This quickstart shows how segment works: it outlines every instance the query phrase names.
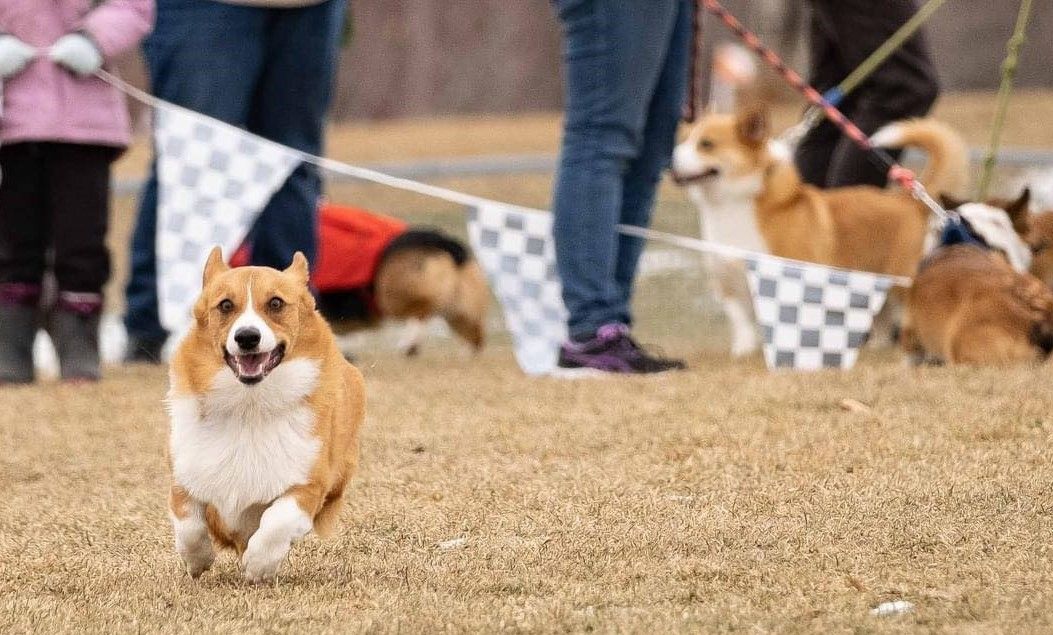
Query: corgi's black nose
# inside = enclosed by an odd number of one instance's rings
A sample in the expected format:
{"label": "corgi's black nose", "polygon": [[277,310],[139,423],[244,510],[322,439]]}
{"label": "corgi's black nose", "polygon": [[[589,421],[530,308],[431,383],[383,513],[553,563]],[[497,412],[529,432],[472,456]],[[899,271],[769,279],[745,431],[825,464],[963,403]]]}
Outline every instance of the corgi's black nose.
{"label": "corgi's black nose", "polygon": [[238,329],[234,335],[234,340],[242,351],[252,351],[257,348],[261,340],[261,333],[256,327],[244,327]]}

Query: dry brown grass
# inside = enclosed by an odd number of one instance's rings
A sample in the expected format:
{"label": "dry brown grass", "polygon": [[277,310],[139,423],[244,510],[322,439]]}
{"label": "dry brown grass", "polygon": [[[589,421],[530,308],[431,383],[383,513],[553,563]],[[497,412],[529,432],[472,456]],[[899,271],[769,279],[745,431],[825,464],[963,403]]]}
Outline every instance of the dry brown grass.
{"label": "dry brown grass", "polygon": [[[847,374],[769,375],[758,362],[732,363],[717,354],[691,354],[692,371],[671,377],[570,383],[523,379],[500,347],[472,364],[441,344],[413,363],[378,352],[362,356],[370,398],[360,475],[351,490],[341,533],[334,540],[309,539],[296,547],[275,588],[252,588],[240,582],[230,556],[196,583],[181,571],[164,511],[166,423],[159,404],[165,384],[161,369],[117,369],[98,387],[41,386],[0,392],[2,447],[0,537],[0,631],[405,631],[731,631],[792,632],[944,630],[971,632],[1040,632],[1053,628],[1050,550],[1052,470],[1048,459],[1053,407],[1048,371],[903,371],[897,361],[880,357]],[[880,601],[902,598],[917,604],[915,613],[897,618],[872,618],[867,611]],[[871,406],[872,415],[845,412],[837,404],[848,396]],[[442,551],[436,543],[466,537],[463,548]]]}
{"label": "dry brown grass", "polygon": [[[705,287],[699,275],[648,278],[639,291],[641,337],[689,357],[692,371],[665,377],[569,383],[525,378],[513,367],[505,337],[474,362],[448,341],[429,342],[422,359],[406,362],[382,348],[365,348],[360,359],[370,397],[361,472],[349,494],[342,531],[328,542],[311,537],[297,547],[274,588],[243,585],[230,555],[196,583],[181,571],[166,516],[164,370],[157,368],[112,369],[99,386],[71,387],[49,384],[0,393],[0,632],[274,632],[596,631],[607,632],[1048,632],[1053,629],[1053,570],[1051,566],[1053,401],[1049,369],[905,371],[896,355],[868,353],[850,373],[768,374],[758,359],[733,363],[723,353],[723,325],[712,309],[694,305]],[[460,210],[452,206],[362,186],[340,186],[333,197],[457,228]],[[547,177],[460,180],[449,184],[483,195],[533,205],[546,204]],[[695,214],[676,191],[664,189],[658,226],[692,232]],[[870,607],[893,598],[914,602],[916,611],[893,619],[871,617]],[[114,246],[123,244],[132,204],[121,200],[115,216]],[[477,135],[469,125],[462,133],[480,153],[493,152],[493,129]],[[347,132],[379,149],[387,133]],[[849,412],[838,406],[846,397],[860,401],[871,411]],[[464,547],[444,550],[437,543],[464,537]],[[341,156],[390,157],[349,148]],[[530,144],[539,127],[518,148],[544,151]]]}

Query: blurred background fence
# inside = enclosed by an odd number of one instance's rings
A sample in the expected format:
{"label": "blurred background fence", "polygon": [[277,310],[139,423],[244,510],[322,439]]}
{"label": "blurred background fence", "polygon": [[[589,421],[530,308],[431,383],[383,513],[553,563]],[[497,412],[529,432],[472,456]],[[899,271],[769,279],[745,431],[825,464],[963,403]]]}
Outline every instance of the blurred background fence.
{"label": "blurred background fence", "polygon": [[[352,0],[351,39],[344,52],[336,92],[335,119],[375,119],[473,113],[513,113],[559,109],[561,102],[558,26],[550,0]],[[946,90],[992,89],[997,85],[999,69],[1018,3],[986,0],[951,0],[937,12],[927,27],[942,82]],[[784,52],[796,68],[806,70],[808,3],[803,0],[727,0],[726,5],[780,52]],[[1053,87],[1053,9],[1047,1],[1036,5],[1018,76],[1019,87]],[[729,38],[727,33],[711,18],[706,25],[706,47]],[[144,76],[137,61],[129,59],[125,70],[141,82]],[[781,85],[770,84],[775,95],[783,94]]]}

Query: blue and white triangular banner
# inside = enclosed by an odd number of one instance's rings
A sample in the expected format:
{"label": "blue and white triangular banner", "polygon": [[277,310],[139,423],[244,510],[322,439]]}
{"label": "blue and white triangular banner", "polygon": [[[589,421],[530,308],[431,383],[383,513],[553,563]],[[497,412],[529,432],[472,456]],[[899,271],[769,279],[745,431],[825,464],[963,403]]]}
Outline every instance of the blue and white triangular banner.
{"label": "blue and white triangular banner", "polygon": [[891,277],[856,271],[848,271],[788,262],[784,260],[757,255],[747,259],[748,280],[754,303],[756,318],[762,333],[764,355],[769,369],[786,368],[801,370],[817,370],[823,368],[851,368],[866,340],[876,314],[881,310],[893,281]]}
{"label": "blue and white triangular banner", "polygon": [[207,117],[180,108],[156,106],[155,111],[155,135],[159,189],[158,195],[157,264],[160,320],[164,327],[173,332],[183,331],[190,318],[190,309],[200,290],[202,266],[210,249],[218,243],[228,256],[243,242],[259,214],[301,160],[300,156],[282,145],[270,142]]}
{"label": "blue and white triangular banner", "polygon": [[562,300],[560,283],[556,269],[551,214],[530,212],[498,203],[478,205],[469,209],[468,232],[473,250],[489,279],[493,290],[502,307],[506,325],[513,338],[516,359],[523,371],[532,375],[547,374],[556,368],[560,346],[567,336],[567,313]]}

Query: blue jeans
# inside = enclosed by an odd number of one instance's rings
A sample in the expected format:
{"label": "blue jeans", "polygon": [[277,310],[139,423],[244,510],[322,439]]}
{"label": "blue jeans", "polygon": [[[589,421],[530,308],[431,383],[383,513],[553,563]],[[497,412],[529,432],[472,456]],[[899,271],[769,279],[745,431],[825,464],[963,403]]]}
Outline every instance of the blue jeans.
{"label": "blue jeans", "polygon": [[[321,154],[324,122],[330,101],[332,80],[337,61],[346,0],[328,0],[320,4],[298,9],[274,9],[232,5],[212,0],[157,0],[157,19],[154,31],[143,43],[154,94],[160,98],[244,128],[266,138],[312,154]],[[316,205],[321,194],[321,179],[314,166],[300,164],[266,206],[250,234],[253,264],[285,268],[299,249],[313,262],[317,239]],[[141,196],[139,214],[131,244],[131,274],[126,291],[127,308],[125,324],[130,336],[141,340],[161,340],[167,336],[159,321],[155,252],[158,186],[154,165]]]}
{"label": "blue jeans", "polygon": [[554,234],[558,267],[572,337],[582,338],[606,323],[631,324],[630,304],[637,264],[644,245],[642,240],[617,234],[616,224],[649,225],[657,184],[671,157],[687,84],[694,1],[686,0],[555,0],[564,35],[563,57],[566,86],[564,136],[554,192]]}

